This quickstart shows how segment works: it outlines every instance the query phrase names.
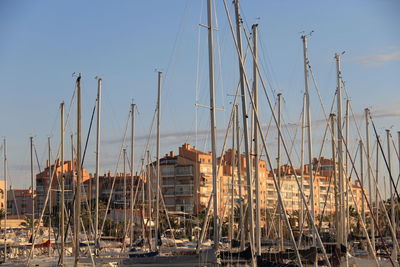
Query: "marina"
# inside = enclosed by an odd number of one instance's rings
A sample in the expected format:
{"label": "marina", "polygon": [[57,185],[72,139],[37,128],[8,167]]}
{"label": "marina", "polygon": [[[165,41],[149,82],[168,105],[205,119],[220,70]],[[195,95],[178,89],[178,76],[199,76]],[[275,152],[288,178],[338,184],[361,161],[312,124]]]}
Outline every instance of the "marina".
{"label": "marina", "polygon": [[[191,116],[196,131],[169,134],[167,130],[184,124],[188,111],[183,108],[189,100],[182,98],[182,106],[172,106],[168,103],[180,97],[166,90],[171,75],[169,70],[157,69],[152,73],[151,102],[137,101],[135,97],[149,93],[143,89],[131,99],[110,108],[112,90],[106,73],[93,77],[77,71],[72,74],[73,88],[68,89],[71,97],[62,100],[49,116],[54,118],[52,134],[47,136],[45,146],[38,135],[31,134],[24,144],[24,156],[29,164],[24,174],[29,185],[22,189],[12,187],[20,181],[13,180],[9,172],[13,172],[8,153],[14,148],[7,143],[12,136],[4,137],[0,149],[3,162],[2,167],[0,223],[0,266],[214,266],[339,267],[399,266],[400,218],[399,190],[400,170],[400,129],[396,132],[397,125],[387,124],[380,112],[362,99],[356,99],[346,67],[349,61],[345,52],[337,52],[329,56],[333,64],[328,86],[319,86],[318,68],[314,68],[315,37],[319,32],[304,31],[297,34],[299,66],[292,66],[302,81],[295,88],[301,95],[290,109],[296,110],[295,119],[289,114],[287,100],[294,93],[276,89],[271,85],[271,71],[266,69],[265,48],[260,31],[267,32],[270,26],[244,16],[244,5],[254,5],[246,1],[204,0],[199,12],[196,85],[195,116]],[[223,68],[231,74],[223,79],[233,80],[221,95]],[[230,44],[231,50],[221,57],[221,39]],[[125,115],[114,116],[114,108],[122,109]],[[399,118],[398,109],[390,117]],[[221,63],[227,56],[229,64]],[[227,105],[220,97],[229,99]],[[171,124],[170,117],[177,123]]]}

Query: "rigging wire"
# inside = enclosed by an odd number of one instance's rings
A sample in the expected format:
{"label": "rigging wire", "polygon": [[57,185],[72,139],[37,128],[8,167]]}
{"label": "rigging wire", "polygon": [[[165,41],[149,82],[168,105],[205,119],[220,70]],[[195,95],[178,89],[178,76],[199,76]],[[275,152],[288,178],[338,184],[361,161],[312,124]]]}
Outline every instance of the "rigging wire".
{"label": "rigging wire", "polygon": [[[41,169],[39,160],[36,148],[36,146],[33,142],[34,153],[35,151],[35,156],[37,163],[39,171],[39,173],[41,173]],[[50,162],[49,163],[50,165]]]}
{"label": "rigging wire", "polygon": [[[361,188],[361,192],[365,199],[365,201],[370,211],[370,214],[377,229],[381,240],[384,246],[386,252],[393,267],[395,266],[393,261],[390,256],[390,252],[389,251],[378,224],[376,218],[373,213],[373,209],[364,189],[362,185]],[[343,134],[341,131],[339,133],[341,137],[342,141],[345,146],[345,150],[346,154],[348,154],[350,162],[354,166],[354,161],[351,157],[351,155],[346,142],[344,139]],[[356,169],[354,168],[354,172],[359,183],[362,184],[360,178]],[[371,117],[371,121],[374,129],[375,131],[375,127]],[[398,242],[395,242],[397,246],[398,246]],[[379,145],[380,145],[379,141],[377,140]],[[375,132],[375,133],[377,137],[376,131]],[[383,156],[385,159],[384,155]],[[389,173],[390,175],[390,170]],[[368,237],[368,232],[367,235]]]}
{"label": "rigging wire", "polygon": [[[75,97],[76,88],[76,84],[74,90],[70,103],[69,110],[66,117],[65,125],[68,125],[71,111],[72,109],[72,104]],[[50,190],[50,186],[47,191],[46,197],[44,203],[39,220],[40,221],[42,220],[47,204],[49,198]],[[33,255],[33,252],[34,246],[32,246],[27,259],[27,265],[29,265],[29,263]],[[56,172],[56,168],[54,168],[53,173],[50,177],[49,185],[50,183],[51,185]],[[34,244],[36,236],[38,231],[37,230],[32,233],[32,244]],[[57,159],[60,152],[61,144],[59,144],[57,152],[56,157]],[[59,260],[59,262],[61,258],[60,256]]]}
{"label": "rigging wire", "polygon": [[91,131],[93,122],[96,109],[96,106],[97,100],[96,98],[95,104],[93,108],[93,109],[89,126],[87,136],[83,153],[81,164],[81,168],[83,168],[85,158],[88,145]]}
{"label": "rigging wire", "polygon": [[397,199],[400,199],[400,197],[393,178],[391,169],[390,168],[386,157],[381,144],[380,140],[379,140],[375,125],[371,114],[369,114],[369,115],[374,132],[377,139],[377,142],[379,146],[384,161],[389,175],[390,181],[393,187],[395,193],[397,197]]}
{"label": "rigging wire", "polygon": [[[110,194],[107,203],[105,215],[103,219],[101,227],[99,232],[100,234],[100,239],[104,228],[105,223],[107,216],[108,211],[110,207],[112,195],[114,188],[117,175],[119,164],[121,158],[122,152],[124,147],[127,134],[127,131],[130,117],[129,115],[125,126],[125,128],[123,138],[118,155],[114,175],[115,173],[111,187]],[[130,111],[129,114],[130,116]]]}

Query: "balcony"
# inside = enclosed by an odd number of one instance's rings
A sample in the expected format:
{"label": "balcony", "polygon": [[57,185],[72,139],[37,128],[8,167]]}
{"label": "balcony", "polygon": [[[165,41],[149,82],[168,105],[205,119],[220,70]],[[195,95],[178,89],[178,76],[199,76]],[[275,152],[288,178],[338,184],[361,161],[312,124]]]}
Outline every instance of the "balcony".
{"label": "balcony", "polygon": [[164,177],[171,177],[175,176],[175,168],[173,167],[164,167],[166,168],[162,168],[161,171],[161,176]]}
{"label": "balcony", "polygon": [[178,191],[174,194],[177,196],[193,196],[193,191],[187,190],[183,191]]}
{"label": "balcony", "polygon": [[192,166],[185,166],[183,167],[176,167],[175,170],[175,175],[178,176],[193,176]]}
{"label": "balcony", "polygon": [[192,179],[179,179],[181,180],[176,180],[175,185],[176,186],[193,186],[194,184]]}
{"label": "balcony", "polygon": [[175,191],[174,188],[167,188],[169,189],[163,190],[163,195],[166,197],[170,197],[175,195]]}
{"label": "balcony", "polygon": [[162,181],[162,187],[173,187],[175,186],[175,182],[174,178],[164,178]]}

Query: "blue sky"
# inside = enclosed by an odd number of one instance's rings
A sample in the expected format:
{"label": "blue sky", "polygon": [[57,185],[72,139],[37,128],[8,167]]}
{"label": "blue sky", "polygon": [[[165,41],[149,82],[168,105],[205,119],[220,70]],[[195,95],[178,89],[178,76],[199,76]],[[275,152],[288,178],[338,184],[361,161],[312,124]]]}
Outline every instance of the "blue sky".
{"label": "blue sky", "polygon": [[[83,77],[84,130],[86,134],[96,94],[96,76],[103,77],[102,172],[114,170],[131,101],[138,105],[137,131],[138,143],[136,158],[140,159],[156,103],[157,75],[155,68],[164,71],[162,114],[162,153],[167,153],[186,141],[208,152],[209,143],[207,135],[209,112],[202,108],[196,108],[195,103],[208,104],[207,46],[206,31],[197,24],[206,24],[205,1],[194,0],[102,1],[20,1],[2,0],[0,4],[0,136],[7,136],[10,181],[14,188],[29,186],[29,136],[34,136],[39,159],[43,168],[47,156],[46,139],[51,135],[54,156],[59,142],[59,103],[64,100],[69,105],[74,88],[73,72],[81,72]],[[392,126],[393,131],[399,130],[400,74],[400,2],[393,0],[335,1],[254,1],[242,1],[242,15],[248,31],[254,22],[260,25],[260,61],[264,69],[263,77],[269,84],[268,93],[282,93],[284,97],[284,120],[288,123],[298,123],[304,89],[301,32],[315,30],[309,41],[309,57],[325,106],[330,106],[335,88],[335,72],[334,53],[344,51],[342,69],[354,111],[358,115],[369,106],[373,115],[380,115],[377,125],[380,132]],[[224,129],[229,118],[232,98],[226,95],[234,93],[238,79],[237,58],[222,1],[217,1],[216,10],[218,29],[215,33],[217,105],[225,110],[217,112],[218,129]],[[94,135],[92,135],[85,166],[90,172],[94,172]],[[313,88],[312,104],[313,120],[324,118],[318,99]],[[313,153],[318,153],[324,126],[316,124],[314,131],[316,142]],[[260,100],[263,123],[267,125],[270,117],[264,97]],[[67,136],[74,131],[74,109],[71,122],[67,129]],[[353,148],[357,140],[355,126],[352,126]],[[275,138],[272,133],[268,140],[272,151]],[[228,1],[229,9],[233,11],[232,4]],[[154,155],[154,139],[151,149]],[[358,121],[362,130],[362,121]],[[196,127],[199,134],[195,136]]]}

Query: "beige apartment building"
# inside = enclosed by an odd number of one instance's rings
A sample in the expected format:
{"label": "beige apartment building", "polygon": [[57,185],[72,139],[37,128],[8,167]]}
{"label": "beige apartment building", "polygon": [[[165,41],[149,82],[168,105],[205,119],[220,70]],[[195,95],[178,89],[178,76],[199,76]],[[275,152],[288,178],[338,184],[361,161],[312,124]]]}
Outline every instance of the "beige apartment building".
{"label": "beige apartment building", "polygon": [[[205,153],[185,143],[180,148],[177,156],[172,152],[161,159],[162,191],[166,206],[169,211],[178,211],[196,215],[206,208],[212,191],[212,153]],[[233,193],[234,205],[238,206],[240,202],[247,203],[246,166],[245,154],[240,154],[241,166],[240,174],[237,169],[237,152],[228,149],[222,158],[218,158],[218,184],[219,214],[226,219],[229,215],[232,196],[232,178],[233,180]],[[315,215],[317,216],[324,212],[324,217],[335,212],[334,187],[334,176],[332,160],[321,158],[319,160],[315,159],[313,163],[314,185],[314,195]],[[281,168],[281,192],[285,208],[289,215],[301,208],[301,197],[296,178],[301,181],[301,171],[297,167],[293,169],[284,164]],[[278,198],[272,175],[267,169],[266,161],[259,160],[260,208],[263,214],[266,210],[272,211],[276,210],[278,203]],[[309,168],[305,164],[303,176],[303,191],[306,197],[310,197],[310,175]],[[351,184],[356,202],[361,204],[361,188],[356,182]],[[242,198],[239,197],[239,173],[241,180]],[[353,206],[353,200],[349,193],[349,205]],[[251,172],[254,176],[255,170],[254,163]],[[255,201],[255,188],[253,194]],[[232,169],[232,159],[234,164]]]}
{"label": "beige apartment building", "polygon": [[0,209],[5,209],[6,207],[6,202],[5,204],[6,196],[6,185],[4,180],[1,180],[0,183]]}

